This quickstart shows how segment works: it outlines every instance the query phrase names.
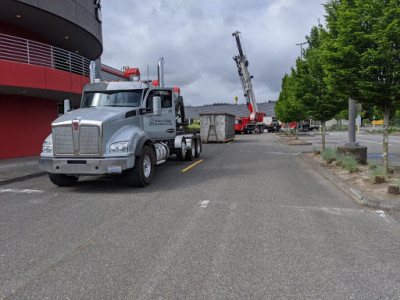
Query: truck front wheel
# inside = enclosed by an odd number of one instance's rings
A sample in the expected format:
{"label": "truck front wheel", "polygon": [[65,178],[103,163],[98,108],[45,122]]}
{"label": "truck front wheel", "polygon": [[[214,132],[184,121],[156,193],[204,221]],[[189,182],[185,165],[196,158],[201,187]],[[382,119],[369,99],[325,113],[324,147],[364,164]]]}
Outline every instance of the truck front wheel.
{"label": "truck front wheel", "polygon": [[73,176],[69,176],[62,174],[57,174],[49,173],[49,177],[52,183],[59,186],[71,186],[77,183],[78,179],[77,177]]}
{"label": "truck front wheel", "polygon": [[135,167],[127,173],[128,180],[130,184],[136,187],[144,187],[150,184],[153,176],[153,172],[154,164],[152,152],[148,146],[144,146],[141,152],[141,155],[135,158]]}

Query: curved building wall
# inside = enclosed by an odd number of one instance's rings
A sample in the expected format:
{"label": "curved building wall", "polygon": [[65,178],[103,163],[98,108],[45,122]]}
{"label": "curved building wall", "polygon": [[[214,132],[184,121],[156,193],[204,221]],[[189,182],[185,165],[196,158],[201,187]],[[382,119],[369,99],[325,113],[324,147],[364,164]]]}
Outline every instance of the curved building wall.
{"label": "curved building wall", "polygon": [[102,51],[101,13],[100,1],[88,0],[0,0],[0,104],[2,108],[0,112],[0,134],[2,147],[0,151],[0,159],[37,155],[41,153],[41,145],[43,141],[51,131],[51,122],[59,115],[58,106],[66,99],[70,99],[73,106],[78,106],[83,85],[89,81],[88,66],[91,60],[99,59]]}
{"label": "curved building wall", "polygon": [[100,1],[88,0],[1,0],[0,21],[15,25],[37,34],[49,41],[52,45],[77,53],[93,60],[99,58],[102,52],[101,6]]}
{"label": "curved building wall", "polygon": [[0,129],[1,135],[0,159],[38,155],[41,151],[41,146],[43,141],[51,132],[51,122],[58,116],[57,107],[57,102],[46,99],[31,97],[20,95],[8,95],[0,94],[0,106],[5,109],[0,109]]}

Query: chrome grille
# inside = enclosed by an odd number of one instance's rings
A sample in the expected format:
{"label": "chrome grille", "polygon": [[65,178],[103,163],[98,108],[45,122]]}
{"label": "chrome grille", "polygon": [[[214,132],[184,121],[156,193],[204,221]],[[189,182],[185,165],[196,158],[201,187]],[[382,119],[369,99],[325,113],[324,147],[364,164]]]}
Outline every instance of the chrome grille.
{"label": "chrome grille", "polygon": [[79,129],[79,154],[99,154],[100,136],[100,131],[98,126],[89,126],[81,125]]}
{"label": "chrome grille", "polygon": [[72,127],[70,126],[62,126],[58,127],[54,127],[53,129],[54,143],[54,148],[55,154],[72,154],[74,153],[73,140],[73,134]]}

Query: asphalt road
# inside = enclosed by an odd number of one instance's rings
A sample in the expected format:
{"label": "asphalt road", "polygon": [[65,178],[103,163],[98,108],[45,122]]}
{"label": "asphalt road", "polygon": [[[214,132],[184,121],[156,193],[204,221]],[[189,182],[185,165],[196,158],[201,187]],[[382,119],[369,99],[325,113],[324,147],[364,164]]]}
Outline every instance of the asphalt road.
{"label": "asphalt road", "polygon": [[295,153],[276,141],[273,134],[241,136],[231,144],[204,144],[202,162],[182,173],[191,163],[172,160],[156,168],[156,174],[152,185],[143,189],[129,188],[112,179],[96,177],[83,180],[74,187],[62,188],[54,186],[44,176],[0,187],[0,298],[5,299],[273,299],[277,298],[370,299],[397,299],[400,294],[400,224],[393,215],[360,207],[328,181],[315,172]]}

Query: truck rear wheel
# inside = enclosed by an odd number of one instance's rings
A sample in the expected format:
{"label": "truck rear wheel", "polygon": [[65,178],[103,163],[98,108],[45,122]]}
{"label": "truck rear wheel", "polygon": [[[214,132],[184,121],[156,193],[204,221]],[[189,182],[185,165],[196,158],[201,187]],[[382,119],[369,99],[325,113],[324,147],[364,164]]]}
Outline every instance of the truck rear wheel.
{"label": "truck rear wheel", "polygon": [[196,152],[196,139],[192,138],[191,141],[191,149],[188,149],[185,156],[185,160],[190,161],[191,161],[195,158]]}
{"label": "truck rear wheel", "polygon": [[57,174],[49,173],[49,178],[52,183],[59,186],[71,186],[76,184],[78,180],[78,178],[74,176],[69,176],[62,174]]}
{"label": "truck rear wheel", "polygon": [[136,187],[144,187],[150,184],[153,176],[154,163],[153,159],[154,155],[153,155],[151,150],[148,146],[144,146],[141,152],[140,156],[135,158],[135,165],[133,169],[128,171],[127,178],[130,184]]}
{"label": "truck rear wheel", "polygon": [[198,139],[196,139],[195,152],[195,158],[198,158],[199,157],[202,150],[202,146],[201,141],[198,137]]}
{"label": "truck rear wheel", "polygon": [[182,138],[181,144],[181,148],[178,148],[176,153],[178,160],[182,160],[186,159],[186,154],[188,151],[186,142],[185,138]]}

